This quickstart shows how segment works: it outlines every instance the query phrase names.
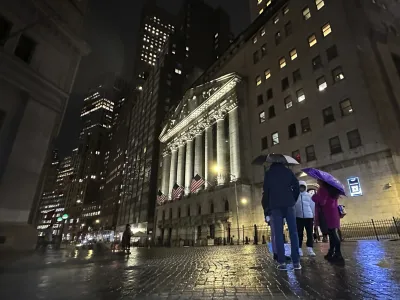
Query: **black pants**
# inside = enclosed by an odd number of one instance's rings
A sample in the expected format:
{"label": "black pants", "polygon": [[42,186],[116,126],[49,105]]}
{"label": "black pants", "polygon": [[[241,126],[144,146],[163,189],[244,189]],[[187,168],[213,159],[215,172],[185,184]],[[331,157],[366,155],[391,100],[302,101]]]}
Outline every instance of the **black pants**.
{"label": "black pants", "polygon": [[304,228],[305,228],[307,236],[307,241],[306,243],[307,247],[313,247],[313,218],[296,218],[297,228],[299,240],[299,246],[301,249],[302,245]]}
{"label": "black pants", "polygon": [[328,229],[328,233],[329,237],[330,247],[329,252],[332,254],[341,255],[341,241],[338,233],[338,229]]}

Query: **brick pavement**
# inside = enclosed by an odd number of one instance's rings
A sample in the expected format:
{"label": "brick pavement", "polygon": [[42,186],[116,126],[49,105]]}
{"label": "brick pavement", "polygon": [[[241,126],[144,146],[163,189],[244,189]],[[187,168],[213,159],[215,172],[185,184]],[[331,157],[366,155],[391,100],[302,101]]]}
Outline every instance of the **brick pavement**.
{"label": "brick pavement", "polygon": [[343,250],[346,260],[346,267],[333,266],[323,260],[323,255],[326,251],[326,244],[316,246],[317,258],[302,258],[303,270],[283,272],[276,270],[265,245],[253,246],[231,246],[192,248],[172,248],[134,249],[129,257],[109,253],[105,254],[89,251],[69,252],[63,251],[31,256],[8,265],[0,269],[0,299],[24,300],[37,299],[65,300],[78,299],[124,300],[131,299],[317,299],[400,299],[400,259],[399,242],[348,242],[343,245]]}

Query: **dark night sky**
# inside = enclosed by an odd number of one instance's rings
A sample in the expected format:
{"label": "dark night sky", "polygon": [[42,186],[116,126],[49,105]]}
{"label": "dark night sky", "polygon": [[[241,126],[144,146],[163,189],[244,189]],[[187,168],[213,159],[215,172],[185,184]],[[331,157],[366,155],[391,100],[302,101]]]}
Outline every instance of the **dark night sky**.
{"label": "dark night sky", "polygon": [[[82,106],[82,94],[86,92],[92,83],[96,81],[99,75],[110,72],[125,76],[132,73],[135,54],[135,46],[140,19],[141,10],[146,0],[90,0],[89,9],[85,18],[85,39],[93,51],[87,57],[83,58],[80,67],[75,83],[74,89],[69,101],[68,107],[57,143],[61,156],[69,155],[71,150],[75,147],[80,128],[79,114]],[[249,8],[248,0],[205,0],[215,7],[220,6],[230,14],[233,33],[237,36],[249,23]],[[176,14],[184,0],[159,0],[158,3],[172,13]]]}

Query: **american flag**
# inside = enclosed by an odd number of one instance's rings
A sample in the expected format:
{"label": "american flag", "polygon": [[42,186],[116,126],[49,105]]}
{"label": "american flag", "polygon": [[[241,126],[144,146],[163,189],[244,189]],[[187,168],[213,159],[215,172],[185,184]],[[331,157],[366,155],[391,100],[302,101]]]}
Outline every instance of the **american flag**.
{"label": "american flag", "polygon": [[167,197],[167,196],[162,193],[161,190],[159,190],[157,196],[157,200],[159,205],[161,205],[165,202],[166,202],[168,198]]}
{"label": "american flag", "polygon": [[190,187],[190,191],[191,193],[195,193],[204,183],[205,185],[205,181],[200,175],[196,174],[196,176],[192,179]]}
{"label": "american flag", "polygon": [[176,182],[172,190],[172,200],[175,200],[180,199],[184,191],[184,189],[181,185],[180,187]]}

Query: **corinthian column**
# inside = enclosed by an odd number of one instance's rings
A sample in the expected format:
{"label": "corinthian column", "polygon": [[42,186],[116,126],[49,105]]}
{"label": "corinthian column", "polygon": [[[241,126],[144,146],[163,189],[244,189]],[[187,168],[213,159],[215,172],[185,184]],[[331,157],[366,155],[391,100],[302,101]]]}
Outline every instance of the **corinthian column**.
{"label": "corinthian column", "polygon": [[170,173],[169,180],[168,195],[171,195],[172,190],[174,185],[176,181],[177,169],[177,147],[176,149],[175,147],[171,149],[171,156]]}
{"label": "corinthian column", "polygon": [[210,186],[209,182],[214,185],[213,179],[214,179],[212,167],[215,162],[212,161],[214,160],[213,153],[213,143],[212,130],[212,126],[210,123],[209,125],[205,130],[205,178],[206,182],[205,184],[206,188]]}
{"label": "corinthian column", "polygon": [[180,186],[184,186],[184,170],[185,152],[185,144],[181,144],[178,149],[178,157],[177,176],[177,184]]}
{"label": "corinthian column", "polygon": [[185,173],[185,187],[187,194],[190,190],[190,186],[193,175],[193,140],[187,140],[186,152]]}
{"label": "corinthian column", "polygon": [[236,178],[231,178],[234,180],[239,179],[241,175],[241,165],[240,156],[239,133],[239,129],[238,110],[238,106],[229,112],[229,127],[230,161],[230,167],[231,173]]}
{"label": "corinthian column", "polygon": [[170,153],[166,152],[164,152],[163,155],[162,176],[161,187],[161,191],[164,195],[168,195],[169,191],[169,181],[171,162],[171,157]]}
{"label": "corinthian column", "polygon": [[226,151],[227,145],[226,147],[225,132],[224,120],[221,116],[217,121],[217,155],[218,175],[218,185],[222,185],[225,184],[226,178],[226,167],[225,163],[226,155]]}
{"label": "corinthian column", "polygon": [[204,133],[200,132],[196,135],[195,146],[195,158],[194,175],[199,174],[200,176],[204,177],[204,151],[203,138],[203,134]]}

